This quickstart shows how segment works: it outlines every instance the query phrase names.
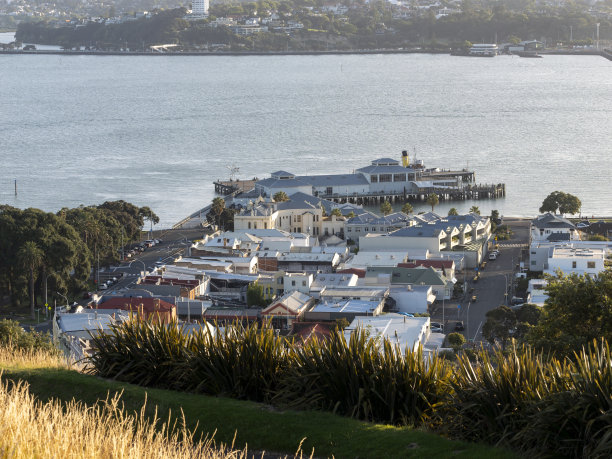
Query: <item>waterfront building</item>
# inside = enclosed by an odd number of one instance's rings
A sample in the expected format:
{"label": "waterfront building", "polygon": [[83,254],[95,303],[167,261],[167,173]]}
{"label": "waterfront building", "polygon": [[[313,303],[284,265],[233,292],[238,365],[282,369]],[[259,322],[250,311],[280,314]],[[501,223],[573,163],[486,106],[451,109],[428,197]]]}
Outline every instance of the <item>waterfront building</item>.
{"label": "waterfront building", "polygon": [[432,292],[438,300],[449,300],[452,296],[455,279],[448,279],[441,273],[432,268],[425,268],[421,267],[417,268],[389,267],[369,267],[364,278],[364,285],[380,285],[393,287],[400,286],[416,286],[423,285],[432,287]]}
{"label": "waterfront building", "polygon": [[567,275],[574,273],[580,275],[588,274],[592,276],[596,275],[604,270],[605,250],[598,248],[580,248],[565,246],[563,245],[550,248],[547,262],[544,271],[545,274],[555,275],[559,270]]}
{"label": "waterfront building", "polygon": [[382,217],[370,212],[365,212],[346,221],[345,228],[346,239],[357,240],[361,236],[367,234],[384,234],[399,229],[416,224],[415,219],[402,212],[396,212]]}
{"label": "waterfront building", "polygon": [[381,158],[373,160],[370,165],[360,168],[349,174],[311,175],[299,176],[287,171],[277,171],[272,173],[270,178],[265,179],[255,182],[255,187],[263,196],[272,196],[281,190],[290,196],[299,192],[327,199],[350,201],[356,201],[364,198],[376,200],[383,198],[395,198],[422,195],[434,191],[445,195],[462,189],[465,182],[473,182],[474,174],[468,171],[442,171],[438,169],[425,169],[421,162],[410,163],[406,152],[403,152],[403,164],[391,158]]}
{"label": "waterfront building", "polygon": [[531,221],[530,234],[531,242],[549,242],[572,241],[580,240],[580,233],[573,223],[561,216],[550,213],[546,213],[537,217]]}
{"label": "waterfront building", "polygon": [[[604,257],[612,254],[612,241],[574,241],[544,242],[532,242],[530,246],[529,259],[529,270],[541,272],[546,270],[550,271],[551,261],[551,255],[555,249],[563,249],[573,251],[575,253],[592,251],[595,252],[603,251]],[[557,265],[561,262],[552,260],[552,265],[560,267],[564,271],[570,267],[564,264],[565,268]],[[559,259],[561,259],[561,251],[557,252]],[[578,259],[574,260],[578,263]],[[568,274],[571,270],[566,272]]]}

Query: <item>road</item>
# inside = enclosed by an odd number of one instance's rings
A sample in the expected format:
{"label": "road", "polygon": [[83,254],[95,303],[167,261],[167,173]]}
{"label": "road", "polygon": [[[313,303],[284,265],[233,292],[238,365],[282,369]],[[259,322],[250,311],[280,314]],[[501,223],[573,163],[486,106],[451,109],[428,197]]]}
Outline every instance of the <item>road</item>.
{"label": "road", "polygon": [[168,230],[161,232],[152,232],[152,238],[157,238],[162,240],[162,242],[117,265],[101,270],[100,275],[101,281],[110,277],[115,277],[119,278],[118,274],[123,273],[123,277],[115,284],[108,289],[101,292],[114,292],[122,289],[131,287],[136,284],[139,276],[145,272],[149,272],[156,267],[156,262],[169,263],[177,257],[186,253],[187,248],[191,245],[191,241],[195,239],[199,239],[203,237],[203,231],[200,229],[181,229],[179,230]]}
{"label": "road", "polygon": [[[460,298],[445,302],[444,307],[444,314],[445,330],[447,334],[453,332],[455,324],[459,320],[464,322],[465,329],[463,333],[468,342],[477,342],[483,340],[481,332],[486,319],[487,312],[501,305],[510,304],[513,295],[514,281],[522,249],[528,246],[530,220],[505,218],[503,223],[509,226],[513,232],[512,239],[505,241],[499,241],[499,248],[500,254],[496,260],[488,260],[485,268],[480,271],[480,278],[477,282],[473,282],[475,272],[465,275],[468,279],[466,293]],[[432,314],[433,321],[443,322],[442,305],[437,305]],[[472,295],[476,295],[477,299],[474,303],[471,300]],[[471,294],[470,288],[475,289]]]}

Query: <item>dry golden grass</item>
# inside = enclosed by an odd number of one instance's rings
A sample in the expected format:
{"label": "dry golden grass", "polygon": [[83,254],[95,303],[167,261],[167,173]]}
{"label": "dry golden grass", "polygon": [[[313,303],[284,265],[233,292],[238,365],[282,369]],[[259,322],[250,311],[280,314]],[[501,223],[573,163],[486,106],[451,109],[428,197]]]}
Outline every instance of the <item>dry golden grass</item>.
{"label": "dry golden grass", "polygon": [[7,368],[67,368],[71,367],[71,362],[69,362],[62,356],[53,354],[44,350],[26,350],[10,347],[0,346],[0,367]]}
{"label": "dry golden grass", "polygon": [[139,414],[129,414],[122,406],[119,395],[107,399],[94,406],[87,406],[81,402],[74,401],[64,404],[55,400],[43,403],[30,394],[27,383],[4,380],[0,384],[0,458],[25,458],[40,457],[73,458],[223,458],[241,459],[247,457],[246,450],[233,451],[223,446],[215,445],[211,439],[196,442],[192,434],[184,427],[161,422],[156,416],[153,421],[146,419],[144,405]]}

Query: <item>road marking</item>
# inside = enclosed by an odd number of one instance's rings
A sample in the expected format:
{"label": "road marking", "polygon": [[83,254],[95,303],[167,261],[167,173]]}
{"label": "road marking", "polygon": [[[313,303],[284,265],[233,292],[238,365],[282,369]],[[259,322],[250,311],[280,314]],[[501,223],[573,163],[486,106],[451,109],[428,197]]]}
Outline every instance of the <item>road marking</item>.
{"label": "road marking", "polygon": [[498,245],[501,249],[503,247],[507,248],[511,248],[512,247],[517,248],[528,247],[528,244],[520,243],[508,243],[504,244],[502,243],[498,243]]}

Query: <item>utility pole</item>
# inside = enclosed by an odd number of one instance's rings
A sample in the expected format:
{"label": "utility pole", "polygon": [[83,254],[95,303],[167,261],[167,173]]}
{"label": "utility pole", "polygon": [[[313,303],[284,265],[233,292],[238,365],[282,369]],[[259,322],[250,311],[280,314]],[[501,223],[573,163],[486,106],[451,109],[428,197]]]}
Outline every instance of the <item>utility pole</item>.
{"label": "utility pole", "polygon": [[573,41],[573,27],[574,26],[570,25],[570,43],[574,42]]}
{"label": "utility pole", "polygon": [[599,50],[599,33],[600,23],[596,23],[596,31],[597,29],[596,35],[597,39],[596,44],[597,50]]}

